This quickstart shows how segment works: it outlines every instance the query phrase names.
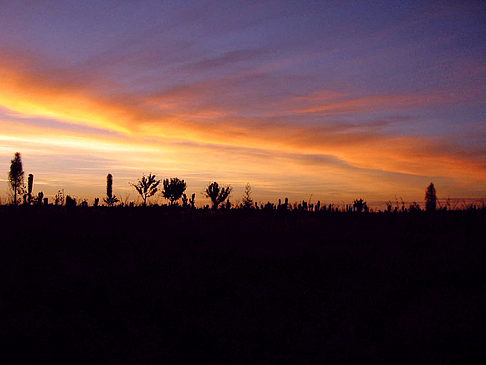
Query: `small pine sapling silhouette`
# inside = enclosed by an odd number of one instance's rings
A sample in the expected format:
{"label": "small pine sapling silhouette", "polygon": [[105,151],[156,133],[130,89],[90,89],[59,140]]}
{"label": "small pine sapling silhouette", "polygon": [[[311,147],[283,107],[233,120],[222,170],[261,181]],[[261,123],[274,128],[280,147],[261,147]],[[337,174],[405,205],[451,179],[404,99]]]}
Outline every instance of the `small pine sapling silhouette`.
{"label": "small pine sapling silhouette", "polygon": [[177,200],[179,200],[184,193],[186,189],[186,185],[185,181],[177,178],[173,178],[169,179],[163,179],[163,187],[162,194],[164,198],[170,201],[170,206],[174,205]]}
{"label": "small pine sapling silhouette", "polygon": [[212,203],[212,209],[217,209],[219,205],[225,201],[230,195],[232,190],[231,186],[222,186],[221,188],[217,182],[214,182],[209,184],[205,191],[206,197],[210,198]]}
{"label": "small pine sapling silhouette", "polygon": [[162,180],[157,180],[155,175],[150,174],[147,176],[143,175],[142,177],[136,184],[128,183],[133,186],[142,198],[143,202],[143,206],[146,206],[148,198],[154,195],[158,191],[158,187],[161,181]]}
{"label": "small pine sapling silhouette", "polygon": [[430,183],[426,190],[425,197],[425,205],[426,211],[436,211],[437,201],[436,191],[433,183]]}
{"label": "small pine sapling silhouette", "polygon": [[112,185],[113,187],[113,176],[110,174],[108,174],[107,177],[107,188],[106,186],[107,191],[107,193],[106,191],[107,196],[104,200],[104,201],[109,207],[113,207],[115,204],[119,202],[119,199],[114,195],[113,194]]}
{"label": "small pine sapling silhouette", "polygon": [[189,200],[189,204],[191,208],[191,209],[195,209],[195,198],[196,194],[194,192],[191,196],[191,198]]}
{"label": "small pine sapling silhouette", "polygon": [[8,177],[10,187],[13,193],[13,204],[18,206],[18,197],[23,195],[24,187],[24,174],[22,162],[20,153],[16,152],[13,159],[11,161],[10,169]]}
{"label": "small pine sapling silhouette", "polygon": [[99,203],[99,198],[95,198],[94,201],[93,207],[94,205],[94,207],[98,207]]}

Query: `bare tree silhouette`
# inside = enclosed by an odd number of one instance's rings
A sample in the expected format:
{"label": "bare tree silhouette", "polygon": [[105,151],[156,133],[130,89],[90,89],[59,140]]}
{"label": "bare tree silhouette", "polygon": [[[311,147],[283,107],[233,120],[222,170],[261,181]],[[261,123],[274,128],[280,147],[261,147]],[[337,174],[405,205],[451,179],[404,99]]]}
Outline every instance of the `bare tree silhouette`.
{"label": "bare tree silhouette", "polygon": [[112,187],[113,183],[113,178],[111,174],[108,174],[107,177],[107,193],[106,191],[107,196],[104,200],[104,201],[107,205],[111,207],[118,202],[119,202],[119,199],[115,196],[117,195],[113,195]]}
{"label": "bare tree silhouette", "polygon": [[433,211],[436,209],[437,201],[436,191],[433,183],[429,183],[431,184],[427,187],[425,197],[425,201],[426,211]]}
{"label": "bare tree silhouette", "polygon": [[152,196],[158,191],[158,187],[161,181],[156,179],[155,175],[150,174],[147,176],[143,175],[141,179],[135,184],[129,183],[134,187],[141,197],[143,201],[143,206],[147,206],[147,199]]}
{"label": "bare tree silhouette", "polygon": [[212,209],[217,209],[219,205],[225,201],[230,195],[232,190],[231,186],[222,186],[221,188],[217,182],[212,182],[214,183],[209,184],[205,191],[206,197],[210,198],[212,202]]}
{"label": "bare tree silhouette", "polygon": [[186,185],[185,181],[177,178],[173,178],[169,179],[163,179],[163,189],[162,193],[163,197],[170,201],[170,205],[174,205],[175,202],[181,198],[184,193],[186,189]]}
{"label": "bare tree silhouette", "polygon": [[10,168],[8,179],[9,178],[10,187],[12,190],[14,195],[13,200],[14,205],[18,205],[18,195],[22,194],[24,190],[24,173],[22,164],[21,155],[19,152],[15,152],[13,160],[12,158]]}

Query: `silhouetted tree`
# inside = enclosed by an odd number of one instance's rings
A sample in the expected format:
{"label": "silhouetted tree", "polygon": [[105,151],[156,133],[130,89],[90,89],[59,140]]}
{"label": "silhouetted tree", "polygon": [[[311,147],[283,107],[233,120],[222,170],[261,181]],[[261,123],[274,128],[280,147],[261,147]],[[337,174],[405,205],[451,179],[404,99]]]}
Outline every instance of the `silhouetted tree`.
{"label": "silhouetted tree", "polygon": [[108,174],[107,177],[107,187],[106,185],[107,193],[106,191],[107,196],[104,200],[104,201],[107,205],[111,207],[118,202],[119,202],[119,199],[115,196],[117,195],[113,195],[112,187],[113,183],[113,178],[111,174]]}
{"label": "silhouetted tree", "polygon": [[129,183],[134,187],[141,197],[143,201],[143,206],[147,206],[147,199],[152,196],[158,191],[158,187],[161,181],[156,179],[155,175],[150,174],[147,176],[143,175],[141,179],[135,184]]}
{"label": "silhouetted tree", "polygon": [[353,206],[354,210],[358,212],[359,213],[363,212],[363,211],[367,212],[368,210],[367,203],[362,199],[358,199],[360,200],[356,200],[353,202]]}
{"label": "silhouetted tree", "polygon": [[243,208],[247,209],[251,209],[253,206],[253,200],[251,196],[252,191],[249,183],[247,183],[245,187],[245,188],[242,200],[242,204]]}
{"label": "silhouetted tree", "polygon": [[99,198],[95,198],[94,201],[93,207],[94,205],[94,207],[98,207],[99,203]]}
{"label": "silhouetted tree", "polygon": [[433,183],[430,183],[426,190],[425,199],[425,203],[426,211],[433,211],[436,209],[437,201],[436,191]]}
{"label": "silhouetted tree", "polygon": [[229,196],[230,195],[232,190],[231,186],[224,187],[220,187],[218,183],[216,182],[212,182],[214,183],[209,184],[205,191],[206,197],[210,198],[212,202],[212,209],[217,209],[219,205],[225,201]]}
{"label": "silhouetted tree", "polygon": [[170,201],[170,205],[174,205],[175,202],[181,198],[184,193],[186,189],[186,185],[185,181],[177,178],[173,178],[169,179],[163,179],[163,189],[162,193],[163,197]]}
{"label": "silhouetted tree", "polygon": [[24,190],[24,173],[22,164],[21,155],[19,152],[15,152],[13,160],[12,158],[10,168],[8,179],[9,177],[9,183],[14,195],[13,202],[16,206],[18,203],[18,195],[22,194]]}

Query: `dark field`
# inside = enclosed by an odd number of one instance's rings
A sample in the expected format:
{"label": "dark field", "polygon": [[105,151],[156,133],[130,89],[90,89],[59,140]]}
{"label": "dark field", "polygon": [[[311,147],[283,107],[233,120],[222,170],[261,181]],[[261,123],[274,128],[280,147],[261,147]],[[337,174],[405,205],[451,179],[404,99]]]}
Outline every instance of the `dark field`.
{"label": "dark field", "polygon": [[36,358],[36,363],[56,359],[67,363],[92,361],[117,364],[228,363],[429,364],[479,363],[486,350],[486,276],[485,211],[402,214],[356,214],[276,213],[231,211],[221,212],[180,212],[159,208],[13,209],[3,206],[0,210],[1,232],[1,344],[17,359],[13,363],[27,362],[27,357]]}

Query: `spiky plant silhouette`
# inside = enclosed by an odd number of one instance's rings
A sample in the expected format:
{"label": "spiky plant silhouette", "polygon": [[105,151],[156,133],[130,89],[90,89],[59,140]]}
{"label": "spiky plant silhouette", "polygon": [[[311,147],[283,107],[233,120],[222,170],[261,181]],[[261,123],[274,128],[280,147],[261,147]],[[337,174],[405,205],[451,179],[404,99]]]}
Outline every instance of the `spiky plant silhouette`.
{"label": "spiky plant silhouette", "polygon": [[134,187],[141,197],[143,201],[143,206],[147,206],[147,199],[152,196],[158,191],[158,187],[161,181],[156,179],[156,175],[149,174],[148,176],[143,175],[141,179],[140,178],[136,184],[130,183],[129,184]]}
{"label": "spiky plant silhouette", "polygon": [[219,205],[225,201],[230,195],[232,191],[232,187],[230,186],[221,186],[221,188],[217,182],[212,182],[214,183],[209,184],[205,191],[206,197],[210,198],[212,203],[212,209],[217,209]]}
{"label": "spiky plant silhouette", "polygon": [[104,201],[107,205],[111,207],[118,202],[119,202],[119,199],[115,196],[117,195],[113,195],[113,188],[112,190],[113,182],[113,178],[112,174],[108,174],[107,177],[107,193],[106,191],[107,196],[104,200]]}

